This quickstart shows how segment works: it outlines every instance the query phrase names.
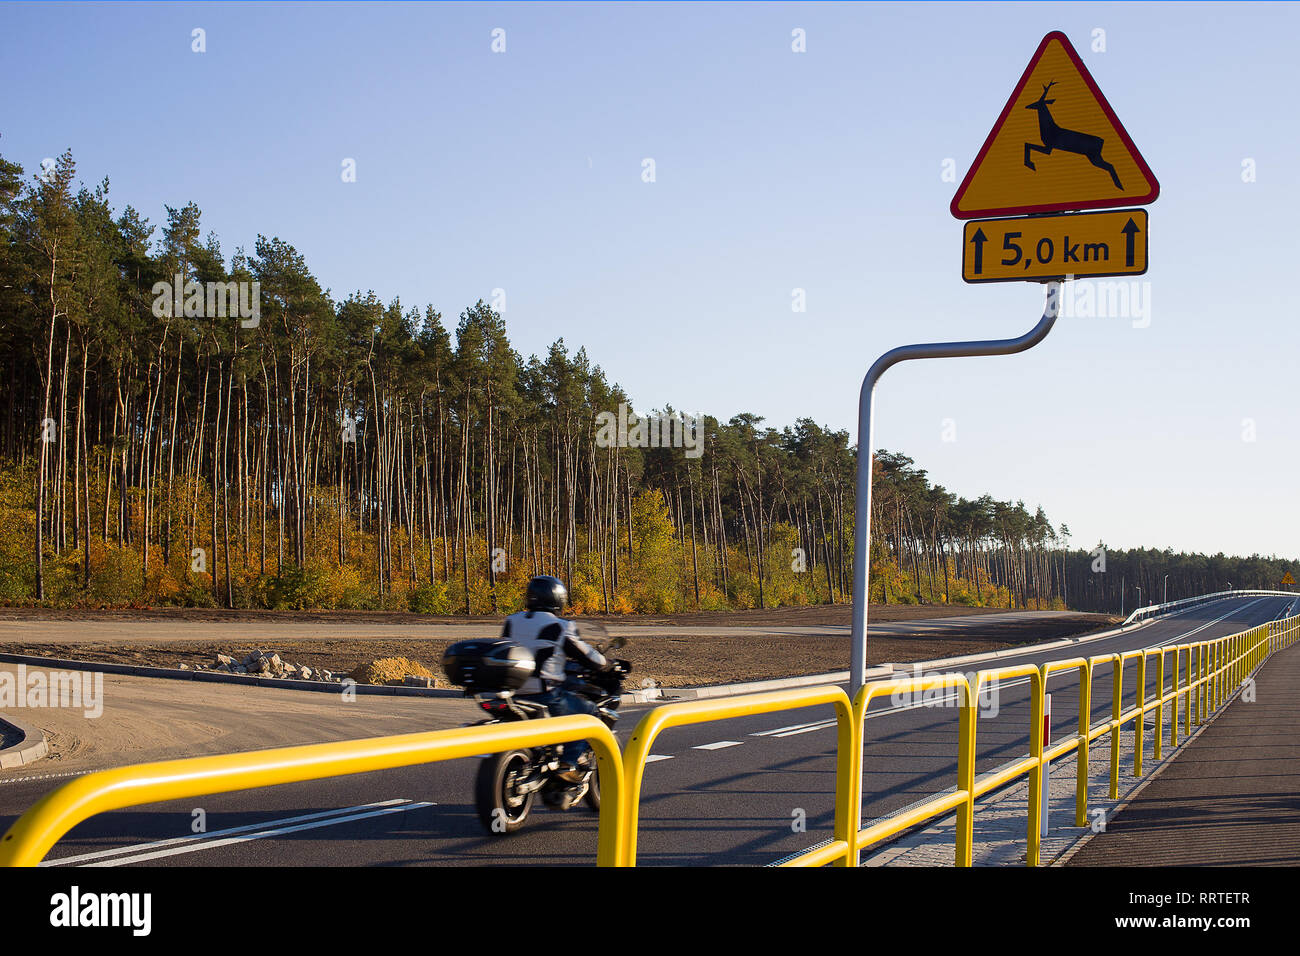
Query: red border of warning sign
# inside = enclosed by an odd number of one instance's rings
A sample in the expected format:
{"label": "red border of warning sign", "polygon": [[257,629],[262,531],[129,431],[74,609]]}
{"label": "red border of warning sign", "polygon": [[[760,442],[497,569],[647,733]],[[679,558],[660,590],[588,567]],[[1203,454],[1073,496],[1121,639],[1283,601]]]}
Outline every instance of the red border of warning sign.
{"label": "red border of warning sign", "polygon": [[[1144,205],[1154,201],[1159,195],[1159,183],[1065,34],[1060,31],[1052,31],[1043,38],[953,198],[950,204],[950,212],[958,220],[967,220],[984,217],[1091,209],[1100,209]],[[1144,195],[1089,200],[964,210],[958,210],[958,201],[962,197],[1020,96],[1049,42],[1054,39],[1059,41],[1102,110],[1117,132],[1130,155],[1152,186],[1150,192]]]}

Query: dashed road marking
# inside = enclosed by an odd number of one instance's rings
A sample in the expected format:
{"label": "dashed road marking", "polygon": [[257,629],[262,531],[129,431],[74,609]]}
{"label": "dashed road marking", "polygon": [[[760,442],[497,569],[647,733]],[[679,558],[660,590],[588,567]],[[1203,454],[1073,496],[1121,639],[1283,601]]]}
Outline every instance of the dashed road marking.
{"label": "dashed road marking", "polygon": [[644,762],[647,764],[659,761],[673,759],[673,755],[662,755],[652,754],[647,756]]}
{"label": "dashed road marking", "polygon": [[743,742],[737,741],[720,741],[696,746],[691,749],[706,750],[718,750],[739,745]]}
{"label": "dashed road marking", "polygon": [[838,724],[836,719],[830,719],[824,721],[783,730],[783,732],[773,733],[772,736],[782,738],[834,727]]}
{"label": "dashed road marking", "polygon": [[[895,704],[871,711],[863,716],[868,720],[922,707],[932,707],[957,701],[960,695],[955,691],[949,691],[935,697],[901,704]],[[834,727],[838,721],[834,719],[825,720],[787,726],[753,733],[751,736],[763,736],[781,738]],[[1264,599],[1260,598],[1233,609],[1214,619],[1203,623],[1154,647],[1162,647],[1175,643],[1254,606]],[[999,687],[1003,689],[1029,684],[1031,677],[1021,677],[999,682]],[[716,749],[712,746],[706,745],[695,749]]]}
{"label": "dashed road marking", "polygon": [[809,728],[823,725],[826,721],[816,721],[807,723],[791,725],[774,729],[755,732],[750,736],[778,736],[786,732],[797,730],[803,728]]}

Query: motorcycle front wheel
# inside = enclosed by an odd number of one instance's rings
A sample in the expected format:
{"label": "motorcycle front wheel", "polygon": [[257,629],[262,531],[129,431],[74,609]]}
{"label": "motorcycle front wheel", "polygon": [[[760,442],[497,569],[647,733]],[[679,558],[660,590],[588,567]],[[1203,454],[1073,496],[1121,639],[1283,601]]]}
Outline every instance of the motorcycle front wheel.
{"label": "motorcycle front wheel", "polygon": [[486,757],[480,762],[476,782],[476,807],[481,823],[491,836],[504,836],[517,831],[523,826],[531,810],[535,795],[533,791],[521,793],[518,787],[529,777],[533,764],[529,751],[515,750]]}

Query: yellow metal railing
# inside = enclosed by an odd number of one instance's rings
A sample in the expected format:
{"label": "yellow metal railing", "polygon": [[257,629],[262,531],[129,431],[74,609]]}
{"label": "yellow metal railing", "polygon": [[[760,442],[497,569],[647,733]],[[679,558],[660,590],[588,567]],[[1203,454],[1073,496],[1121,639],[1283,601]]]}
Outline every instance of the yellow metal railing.
{"label": "yellow metal railing", "polygon": [[522,747],[586,740],[596,752],[602,795],[598,829],[598,864],[619,865],[624,825],[624,778],[618,747],[611,731],[594,716],[577,715],[528,721],[148,763],[91,773],[73,780],[48,793],[22,815],[0,839],[0,866],[36,866],[63,835],[83,820],[111,810],[190,797],[417,765]]}
{"label": "yellow metal railing", "polygon": [[[1190,735],[1193,708],[1199,725],[1226,703],[1252,672],[1273,652],[1292,645],[1300,632],[1300,616],[1221,638],[1187,644],[1049,662],[1035,669],[1031,664],[978,673],[974,688],[963,675],[945,675],[872,683],[863,688],[854,703],[856,729],[862,732],[862,722],[871,699],[891,691],[904,693],[953,687],[962,688],[956,788],[858,832],[854,855],[864,847],[956,809],[955,864],[970,866],[976,799],[1022,776],[1029,776],[1026,862],[1038,866],[1040,854],[1041,779],[1046,763],[1077,751],[1076,772],[1075,826],[1087,826],[1090,743],[1104,735],[1110,735],[1109,798],[1118,799],[1121,739],[1126,724],[1135,723],[1134,776],[1142,776],[1146,713],[1156,712],[1155,757],[1161,759],[1164,707],[1170,706],[1170,747],[1177,744],[1179,699],[1183,699],[1184,733]],[[985,681],[1023,676],[1032,672],[1030,754],[974,781],[977,699]],[[1077,669],[1079,681],[1078,733],[1056,744],[1043,739],[1044,695],[1052,673]],[[1092,681],[1097,667],[1112,668],[1112,703],[1110,719],[1093,726],[1091,717]],[[1124,668],[1127,661],[1135,661],[1137,669],[1134,707],[1124,710],[1123,686]],[[1155,656],[1157,693],[1147,699],[1147,661]],[[1171,690],[1165,690],[1165,658],[1172,653]],[[855,776],[860,789],[861,771]],[[1180,662],[1184,681],[1179,682]]]}
{"label": "yellow metal railing", "polygon": [[[1029,776],[1029,808],[1027,816],[1027,861],[1030,866],[1038,865],[1041,841],[1041,833],[1038,823],[1041,811],[1043,760],[1043,751],[1047,742],[1044,738],[1044,722],[1045,704],[1044,677],[1040,668],[1030,663],[979,672],[976,676],[975,696],[978,701],[983,683],[1028,676],[1031,686],[1030,754],[981,778],[974,788],[973,796],[974,800],[1025,774]],[[975,730],[972,726],[970,746],[973,756]],[[963,865],[970,865],[969,852]]]}
{"label": "yellow metal railing", "polygon": [[[955,853],[957,866],[969,865],[971,857],[971,832],[973,816],[974,732],[976,706],[968,679],[962,674],[940,674],[868,683],[862,687],[853,701],[853,725],[858,741],[855,746],[854,805],[859,809],[854,822],[854,835],[851,855],[855,865],[860,849],[955,809],[959,810]],[[898,815],[884,819],[864,829],[860,829],[862,739],[867,711],[873,698],[886,694],[923,695],[927,692],[947,690],[952,688],[961,690],[957,783],[954,792],[939,795]]]}
{"label": "yellow metal railing", "polygon": [[[190,797],[374,771],[586,739],[596,752],[602,793],[596,862],[603,866],[635,866],[641,789],[651,746],[662,731],[674,727],[828,704],[834,708],[837,726],[835,802],[833,839],[782,862],[784,866],[857,865],[860,850],[956,809],[955,864],[968,867],[972,861],[974,815],[978,798],[1019,778],[1029,777],[1026,863],[1040,863],[1041,780],[1046,764],[1076,751],[1075,826],[1087,825],[1090,743],[1108,733],[1110,799],[1118,799],[1121,739],[1126,724],[1134,723],[1134,776],[1143,775],[1145,714],[1155,710],[1154,757],[1161,760],[1165,707],[1169,707],[1169,746],[1177,746],[1180,704],[1185,734],[1216,712],[1273,652],[1292,646],[1300,635],[1300,615],[1218,639],[987,670],[970,679],[960,674],[939,674],[869,683],[851,701],[841,687],[823,686],[660,705],[643,715],[622,755],[610,730],[593,716],[581,715],[143,764],[86,774],[51,791],[24,813],[0,839],[0,866],[35,866],[64,834],[87,818],[111,810]],[[919,695],[948,690],[959,692],[956,787],[892,817],[861,827],[865,722],[871,701],[885,694]],[[979,699],[984,686],[1024,677],[1030,684],[1030,753],[975,780],[975,765]],[[1054,744],[1043,735],[1044,698],[1051,676],[1073,669],[1079,676],[1077,732]],[[1112,668],[1111,718],[1094,725],[1091,718],[1092,682],[1098,666]],[[1123,676],[1128,661],[1137,663],[1134,706],[1124,710]],[[1148,699],[1147,680],[1149,659],[1155,658],[1156,693]]]}
{"label": "yellow metal railing", "polygon": [[723,698],[717,698],[660,705],[644,715],[635,728],[624,752],[624,775],[627,782],[626,820],[623,829],[625,843],[622,854],[623,865],[633,866],[636,861],[641,786],[651,747],[659,734],[669,728],[824,704],[834,705],[837,723],[837,765],[833,838],[830,843],[813,849],[785,862],[785,866],[856,865],[856,858],[852,857],[851,809],[858,806],[857,790],[853,784],[857,779],[858,736],[847,694],[838,686],[818,686]]}

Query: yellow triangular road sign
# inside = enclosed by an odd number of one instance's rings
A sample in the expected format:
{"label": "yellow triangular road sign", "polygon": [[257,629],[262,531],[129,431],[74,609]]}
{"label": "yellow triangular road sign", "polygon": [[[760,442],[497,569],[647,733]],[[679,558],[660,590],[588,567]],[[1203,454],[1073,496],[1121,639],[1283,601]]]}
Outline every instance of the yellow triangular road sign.
{"label": "yellow triangular road sign", "polygon": [[952,201],[950,210],[957,219],[1140,205],[1153,201],[1159,194],[1159,184],[1063,32],[1053,32],[1044,37]]}

